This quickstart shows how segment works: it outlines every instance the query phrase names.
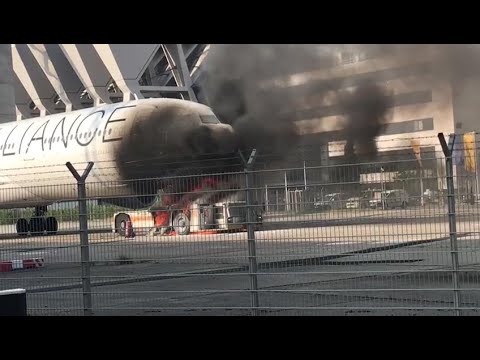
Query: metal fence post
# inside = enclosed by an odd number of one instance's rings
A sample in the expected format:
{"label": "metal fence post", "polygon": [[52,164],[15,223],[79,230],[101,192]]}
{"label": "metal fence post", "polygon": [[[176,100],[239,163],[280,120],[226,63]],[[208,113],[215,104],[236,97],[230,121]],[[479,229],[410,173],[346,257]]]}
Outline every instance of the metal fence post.
{"label": "metal fence post", "polygon": [[259,307],[258,295],[257,266],[255,236],[254,221],[252,211],[252,206],[251,191],[250,187],[252,182],[251,179],[251,171],[255,159],[256,149],[254,149],[251,154],[247,162],[240,151],[239,153],[245,166],[244,170],[245,178],[246,203],[247,211],[247,225],[248,247],[249,269],[252,314],[256,317],[258,314],[258,305]]}
{"label": "metal fence post", "polygon": [[66,165],[77,181],[78,193],[79,215],[80,236],[81,254],[81,263],[83,295],[84,316],[92,316],[92,300],[91,287],[90,268],[89,251],[88,234],[87,211],[86,186],[85,181],[95,163],[90,162],[81,177],[70,162],[67,162]]}
{"label": "metal fence post", "polygon": [[455,193],[453,175],[453,149],[455,141],[455,134],[450,135],[448,146],[443,133],[439,133],[438,135],[446,161],[447,200],[448,207],[450,242],[450,249],[452,261],[453,288],[454,296],[454,307],[456,316],[460,316],[460,296],[458,276],[459,268],[457,239],[456,220],[455,197]]}

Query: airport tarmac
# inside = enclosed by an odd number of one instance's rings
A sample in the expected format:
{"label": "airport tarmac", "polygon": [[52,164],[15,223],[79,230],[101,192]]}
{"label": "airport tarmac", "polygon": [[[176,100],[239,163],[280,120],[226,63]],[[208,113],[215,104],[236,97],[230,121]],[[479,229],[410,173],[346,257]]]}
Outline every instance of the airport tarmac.
{"label": "airport tarmac", "polygon": [[[432,225],[427,223],[403,224],[394,223],[332,226],[328,227],[313,227],[255,231],[258,261],[286,259],[290,257],[323,256],[340,251],[351,251],[373,246],[380,246],[411,241],[424,241],[448,236],[448,224],[445,222]],[[206,261],[226,264],[244,262],[247,255],[247,232],[237,233],[205,234],[191,234],[187,236],[159,236],[139,235],[131,239],[126,239],[112,233],[90,234],[89,238],[90,248],[90,261],[100,264],[116,260],[121,256],[136,260],[181,261]],[[24,259],[42,256],[47,264],[67,265],[80,262],[80,251],[79,234],[71,235],[45,236],[0,241],[0,260],[17,259]],[[457,230],[461,233],[478,231],[478,225],[471,221],[458,221]]]}
{"label": "airport tarmac", "polygon": [[[446,307],[450,306],[451,281],[446,281],[451,268],[448,223],[426,223],[406,224],[387,223],[256,231],[255,235],[260,287],[272,289],[263,291],[261,297],[267,313],[290,314],[324,312],[328,310],[344,312],[349,309],[330,309],[329,301],[317,303],[319,296],[344,300],[338,302],[349,308],[373,307],[369,298],[382,299],[380,293],[393,299],[386,302],[388,307],[398,299],[405,299],[404,292],[398,298],[399,290],[391,290],[403,281],[421,288],[410,291],[410,306],[416,307],[421,299],[428,298],[426,311],[442,311],[439,307],[431,296],[446,293]],[[123,239],[111,233],[90,234],[90,253],[94,303],[98,314],[110,315],[121,314],[231,314],[248,314],[250,305],[247,234],[243,232],[231,234],[204,234],[184,236],[151,236],[139,235],[132,239]],[[80,251],[78,235],[71,235],[5,240],[0,242],[1,259],[41,257],[45,259],[45,267],[39,269],[0,273],[1,288],[27,288],[31,314],[78,314],[81,308],[81,282]],[[457,224],[460,262],[463,267],[469,266],[475,275],[480,257],[480,226],[477,222],[459,220]],[[384,291],[368,289],[374,279],[381,279],[389,285]],[[445,291],[425,291],[425,286],[444,287]],[[324,294],[325,283],[337,286]],[[357,288],[355,294],[345,291]],[[400,282],[399,275],[404,274]]]}
{"label": "airport tarmac", "polygon": [[[411,315],[453,315],[453,293],[449,257],[445,240],[419,246],[407,257],[418,262],[388,262],[388,259],[407,259],[404,248],[376,254],[376,258],[383,258],[384,263],[371,263],[372,258],[363,254],[351,258],[349,262],[330,264],[307,266],[278,267],[259,271],[258,279],[259,309],[261,315]],[[249,289],[250,278],[247,271],[232,267],[215,267],[220,271],[208,273],[207,269],[183,272],[161,279],[152,275],[150,281],[135,281],[92,287],[92,298],[95,315],[178,315],[182,316],[203,315],[250,315],[251,293]],[[82,315],[81,288],[43,292],[33,292],[29,293],[30,314]],[[465,265],[461,267],[469,272],[460,273],[461,301],[465,314],[475,314],[480,304],[477,265]],[[146,273],[147,265],[131,265],[111,267],[112,274],[125,278],[127,273]],[[473,243],[461,242],[460,251],[476,246],[478,250],[478,239]],[[157,270],[164,269],[158,265]]]}
{"label": "airport tarmac", "polygon": [[[415,314],[447,311],[451,304],[451,258],[447,215],[434,212],[426,213],[435,221],[397,221],[374,212],[354,218],[344,215],[350,223],[315,226],[321,218],[331,214],[317,213],[317,219],[309,220],[307,213],[298,221],[265,221],[285,228],[255,231],[259,286],[265,289],[260,293],[266,314],[322,314],[327,312],[360,315],[366,306],[373,312],[377,301],[389,307],[407,302],[412,309],[399,309],[388,314],[413,310]],[[186,236],[149,236],[141,232],[133,239],[122,238],[108,231],[89,233],[93,299],[98,315],[130,314],[157,315],[249,314],[250,298],[249,286],[247,233],[193,234]],[[80,314],[82,297],[79,234],[6,239],[0,241],[0,260],[23,259],[38,257],[45,259],[45,267],[37,269],[0,273],[0,289],[27,288],[29,311],[33,314]],[[480,224],[475,220],[476,214],[467,214],[457,220],[460,265],[469,271],[470,276],[477,274],[477,266],[480,262]],[[89,221],[89,229],[100,229],[106,225],[106,220]],[[414,288],[404,300],[406,291],[394,290],[403,283]],[[60,224],[60,230],[75,230],[75,222]],[[438,297],[445,293],[446,310],[441,308]],[[385,288],[369,289],[370,284],[379,283],[381,278]],[[332,308],[331,303],[340,304],[344,304],[345,309]],[[426,309],[418,309],[420,300],[425,299]],[[367,216],[380,218],[376,223],[369,223]],[[334,222],[339,220],[346,211],[338,211]],[[473,303],[477,302],[476,291],[472,290]],[[427,287],[446,291],[427,291]],[[327,284],[335,284],[327,293]],[[398,216],[406,210],[400,210],[394,215]],[[414,211],[409,216],[414,217]]]}

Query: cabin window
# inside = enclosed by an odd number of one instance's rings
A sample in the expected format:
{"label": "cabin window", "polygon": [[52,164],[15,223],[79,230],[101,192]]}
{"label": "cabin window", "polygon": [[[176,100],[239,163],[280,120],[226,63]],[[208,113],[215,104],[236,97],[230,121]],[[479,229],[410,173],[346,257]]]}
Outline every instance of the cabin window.
{"label": "cabin window", "polygon": [[112,129],[110,128],[108,132],[108,136],[109,135],[112,133]]}
{"label": "cabin window", "polygon": [[100,138],[102,131],[101,130],[98,130],[98,135]]}
{"label": "cabin window", "polygon": [[89,132],[88,135],[89,139],[92,135],[92,132]]}
{"label": "cabin window", "polygon": [[70,140],[74,139],[73,138],[73,134],[70,135]]}
{"label": "cabin window", "polygon": [[58,143],[60,141],[60,137],[58,135],[57,140]]}
{"label": "cabin window", "polygon": [[220,123],[218,119],[215,115],[200,115],[200,116],[202,123],[207,124],[218,124]]}
{"label": "cabin window", "polygon": [[84,134],[80,133],[79,136],[79,138],[82,138],[82,135]]}
{"label": "cabin window", "polygon": [[1,145],[0,148],[0,150],[3,150],[3,145]]}

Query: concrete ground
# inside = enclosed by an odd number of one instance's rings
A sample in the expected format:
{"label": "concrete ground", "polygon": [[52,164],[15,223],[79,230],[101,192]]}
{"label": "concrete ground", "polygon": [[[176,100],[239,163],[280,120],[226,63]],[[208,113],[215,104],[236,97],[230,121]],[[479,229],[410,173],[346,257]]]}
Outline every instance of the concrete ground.
{"label": "concrete ground", "polygon": [[[406,209],[379,214],[375,212],[358,214],[339,211],[334,220],[344,218],[352,222],[327,226],[315,226],[318,219],[309,220],[308,213],[295,222],[291,217],[266,221],[283,224],[283,229],[268,229],[255,232],[258,269],[258,302],[260,315],[453,315],[454,297],[448,219],[443,212]],[[252,278],[248,272],[248,242],[246,233],[222,234],[197,234],[186,236],[149,236],[141,234],[132,239],[123,239],[109,232],[89,234],[93,306],[95,315],[250,315],[252,296],[250,285]],[[27,289],[29,313],[33,315],[82,315],[82,295],[79,234],[64,234],[55,236],[0,240],[0,260],[40,257],[45,258],[45,268],[0,273],[0,290],[21,287]],[[478,283],[480,258],[480,227],[475,209],[469,209],[457,221],[459,260],[460,305],[465,309],[463,314],[475,315],[480,303]],[[381,219],[375,223],[364,221],[361,214]],[[407,222],[398,221],[400,215],[418,219]],[[75,224],[61,224],[62,229],[74,228]],[[92,226],[100,228],[106,223],[99,221]],[[424,217],[437,218],[430,223]],[[300,221],[312,226],[301,226]],[[317,217],[328,216],[320,212]]]}

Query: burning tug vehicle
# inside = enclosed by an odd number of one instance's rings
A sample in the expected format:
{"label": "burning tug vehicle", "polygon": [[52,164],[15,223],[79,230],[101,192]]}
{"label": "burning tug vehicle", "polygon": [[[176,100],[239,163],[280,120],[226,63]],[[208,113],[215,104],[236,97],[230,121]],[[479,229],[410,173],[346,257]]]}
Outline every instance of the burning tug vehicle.
{"label": "burning tug vehicle", "polygon": [[[208,231],[222,232],[227,231],[241,231],[247,228],[247,205],[243,195],[244,191],[230,183],[217,181],[213,179],[205,179],[189,193],[181,195],[160,190],[152,206],[145,210],[123,211],[115,213],[112,220],[112,231],[123,237],[127,236],[129,227],[135,233],[149,233],[153,235],[186,235],[193,233]],[[256,227],[260,226],[264,220],[258,208],[252,206],[253,220]]]}

